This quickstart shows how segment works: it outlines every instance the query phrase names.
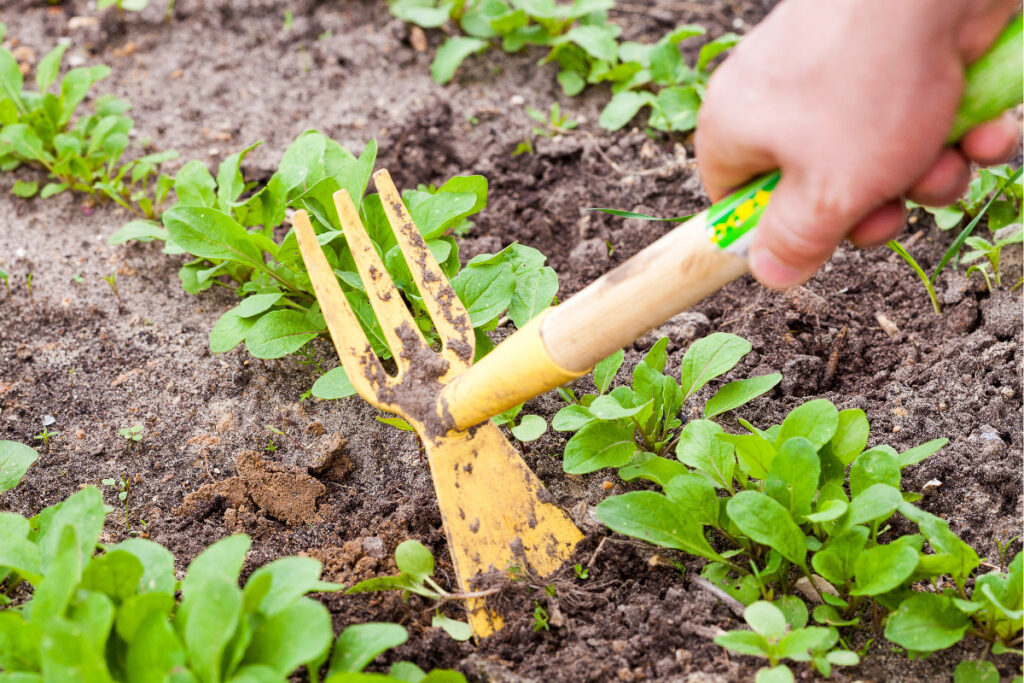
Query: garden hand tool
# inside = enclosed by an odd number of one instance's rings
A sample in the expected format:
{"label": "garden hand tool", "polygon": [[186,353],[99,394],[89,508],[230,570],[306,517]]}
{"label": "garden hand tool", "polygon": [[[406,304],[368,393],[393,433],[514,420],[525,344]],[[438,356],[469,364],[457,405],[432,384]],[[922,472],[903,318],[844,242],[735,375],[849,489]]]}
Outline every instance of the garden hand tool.
{"label": "garden hand tool", "polygon": [[[780,176],[777,171],[758,178],[692,218],[558,306],[548,309],[500,344],[481,361],[446,385],[438,398],[447,428],[463,430],[563,383],[565,377],[585,373],[600,360],[747,272],[746,247]],[[1021,103],[1024,77],[1022,19],[1018,14],[988,51],[966,69],[964,94],[948,142],[955,143],[967,130]]]}
{"label": "garden hand tool", "polygon": [[[492,569],[503,569],[521,557],[542,577],[560,567],[583,536],[564,512],[546,500],[546,491],[489,417],[584,374],[598,361],[746,272],[745,247],[780,177],[778,172],[759,178],[666,235],[559,306],[547,309],[472,367],[474,336],[467,314],[420,235],[386,171],[373,175],[388,219],[441,340],[440,352],[433,352],[420,333],[361,224],[356,207],[344,189],[334,195],[344,233],[399,371],[389,377],[373,352],[318,243],[305,211],[298,211],[293,218],[299,245],[332,337],[350,381],[369,403],[404,417],[420,436],[427,454],[459,587],[468,590],[472,578]],[[1019,15],[989,52],[967,70],[967,89],[950,139],[955,141],[971,127],[1021,102],[1021,19]],[[501,619],[479,600],[469,602],[470,622],[477,636],[485,636],[501,627]]]}
{"label": "garden hand tool", "polygon": [[[356,207],[345,189],[335,193],[334,200],[348,245],[397,367],[397,375],[388,375],[374,353],[321,248],[305,211],[297,211],[293,218],[298,244],[332,338],[348,378],[360,395],[372,405],[401,416],[414,428],[425,449],[460,591],[472,592],[471,579],[492,570],[501,570],[523,562],[542,577],[562,566],[583,536],[565,512],[553,504],[539,479],[531,472],[517,451],[493,422],[487,421],[465,430],[448,431],[448,416],[436,412],[437,398],[444,385],[469,368],[474,355],[475,335],[467,313],[418,231],[386,169],[373,175],[388,220],[442,343],[436,354],[423,337],[361,223]],[[501,628],[502,618],[488,609],[480,598],[467,602],[471,627],[479,638]],[[567,373],[558,381],[562,384],[580,373]],[[536,356],[521,359],[527,366]]]}

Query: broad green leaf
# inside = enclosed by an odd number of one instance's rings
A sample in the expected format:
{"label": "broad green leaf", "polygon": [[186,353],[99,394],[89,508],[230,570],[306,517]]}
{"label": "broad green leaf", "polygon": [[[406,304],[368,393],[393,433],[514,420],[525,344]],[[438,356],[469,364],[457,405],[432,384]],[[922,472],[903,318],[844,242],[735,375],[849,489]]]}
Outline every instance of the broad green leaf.
{"label": "broad green leaf", "polygon": [[[184,669],[186,662],[186,653],[184,647],[170,622],[164,617],[158,614],[152,614],[138,628],[133,639],[127,649],[125,667],[129,680],[144,683],[171,683],[177,681],[166,674],[175,669]],[[195,678],[185,679],[189,683],[194,683]]]}
{"label": "broad green leaf", "polygon": [[250,595],[250,584],[262,576],[267,576],[270,580],[270,587],[262,596],[257,606],[259,611],[268,616],[272,616],[294,604],[301,597],[310,592],[334,592],[343,588],[340,584],[327,583],[320,580],[322,566],[318,560],[308,557],[283,557],[259,568],[249,577],[244,591],[247,603]]}
{"label": "broad green leaf", "polygon": [[743,618],[754,631],[770,641],[776,641],[783,637],[789,630],[785,617],[778,607],[769,602],[763,601],[757,601],[745,608]]}
{"label": "broad green leaf", "polygon": [[544,310],[549,307],[558,290],[558,280],[557,275],[553,269],[546,267],[515,275],[515,285],[513,293],[508,309],[508,316],[518,328],[522,328],[533,318]]}
{"label": "broad green leaf", "polygon": [[132,554],[123,550],[111,550],[106,553],[93,559],[83,570],[80,588],[106,594],[119,602],[138,591],[140,582],[144,572],[143,564]]}
{"label": "broad green leaf", "polygon": [[795,564],[805,566],[807,549],[803,533],[783,506],[765,494],[753,491],[742,491],[731,498],[726,506],[729,517],[741,531],[755,541],[772,547],[784,557]]}
{"label": "broad green leaf", "polygon": [[586,409],[595,417],[602,420],[617,420],[634,416],[641,412],[648,407],[650,401],[638,406],[624,406],[613,395],[603,395],[595,398]]}
{"label": "broad green leaf", "polygon": [[440,627],[450,636],[457,641],[464,641],[469,640],[472,636],[472,630],[469,624],[465,622],[456,620],[439,613],[435,613],[432,618],[431,625],[435,627]]}
{"label": "broad green leaf", "polygon": [[231,350],[244,341],[249,332],[256,323],[256,319],[242,317],[238,315],[237,307],[225,312],[211,329],[209,335],[210,351],[214,353],[223,353]]}
{"label": "broad green leaf", "polygon": [[444,24],[448,19],[454,4],[451,0],[439,2],[435,0],[395,0],[389,3],[389,10],[396,17],[407,23],[412,23],[425,28],[436,28]]}
{"label": "broad green leaf", "polygon": [[326,400],[330,400],[343,398],[351,396],[357,393],[347,376],[342,366],[339,366],[329,371],[316,380],[312,388],[312,395],[318,398]]}
{"label": "broad green leaf", "polygon": [[702,525],[718,526],[719,512],[719,500],[714,487],[707,478],[695,473],[687,472],[673,477],[663,486],[665,495],[685,513]]}
{"label": "broad green leaf", "polygon": [[37,452],[29,446],[14,441],[0,440],[0,492],[7,491],[15,487],[25,475],[28,469],[39,457]]}
{"label": "broad green leaf", "polygon": [[707,43],[700,49],[696,66],[697,70],[701,72],[706,71],[709,64],[715,57],[731,48],[739,42],[740,38],[737,34],[729,32]]}
{"label": "broad green leaf", "polygon": [[465,268],[450,282],[470,315],[471,323],[475,326],[480,326],[494,319],[509,306],[515,289],[513,270],[508,263],[490,265],[475,265]]}
{"label": "broad green leaf", "polygon": [[251,328],[246,336],[246,347],[254,357],[264,359],[278,358],[296,351],[323,331],[324,327],[311,322],[307,316],[301,312],[293,309],[279,309],[262,315]]}
{"label": "broad green leaf", "polygon": [[627,420],[609,421],[598,421],[587,423],[570,439],[565,448],[563,462],[564,472],[571,474],[584,474],[596,471],[606,467],[621,467],[627,464],[635,452],[639,450],[634,438],[635,426]]}
{"label": "broad green leaf", "polygon": [[[42,629],[26,622],[22,614],[12,609],[0,611],[0,667],[6,670],[8,674],[20,671],[27,674],[31,671],[38,671],[40,667],[38,646],[42,636]],[[9,683],[44,683],[41,678],[20,680],[14,677]],[[4,680],[0,675],[0,681]]]}
{"label": "broad green leaf", "polygon": [[55,619],[46,628],[45,636],[40,640],[41,673],[43,681],[58,681],[70,683],[107,683],[112,680],[108,671],[104,654],[90,641],[87,631],[81,626],[64,619]]}
{"label": "broad green leaf", "polygon": [[117,612],[115,626],[118,635],[127,643],[131,643],[145,623],[152,617],[169,620],[170,615],[177,603],[173,594],[152,592],[134,595],[124,600]]}
{"label": "broad green leaf", "polygon": [[941,553],[949,555],[956,559],[956,569],[949,569],[957,581],[961,586],[980,563],[977,553],[954,533],[950,530],[948,522],[940,518],[901,500],[897,503],[899,511],[905,516],[918,525],[921,532],[937,553]]}
{"label": "broad green leaf", "polygon": [[57,541],[52,543],[51,558],[46,567],[44,576],[37,586],[31,601],[23,610],[30,622],[44,628],[52,626],[51,620],[55,620],[62,615],[73,597],[81,576],[81,568],[85,560],[82,556],[75,527],[71,525],[62,525],[50,530],[50,538],[56,536]]}
{"label": "broad green leaf", "polygon": [[218,683],[220,679],[220,665],[222,654],[238,627],[242,612],[242,594],[234,579],[227,578],[229,572],[196,573],[196,558],[190,567],[183,589],[183,598],[174,622],[177,631],[186,647],[191,670],[203,683]]}
{"label": "broad green leaf", "polygon": [[802,436],[810,441],[814,448],[818,449],[830,442],[838,428],[838,411],[832,403],[825,399],[814,399],[799,406],[789,413],[784,420],[775,442],[777,447],[792,437]]}
{"label": "broad green leaf", "polygon": [[429,240],[439,237],[459,220],[470,214],[477,203],[477,195],[467,192],[439,191],[435,193],[414,190],[403,193],[403,199],[415,224],[425,239]]}
{"label": "broad green leaf", "polygon": [[700,96],[695,88],[690,86],[664,88],[659,92],[652,106],[653,110],[649,122],[652,127],[658,130],[683,132],[693,129],[697,123],[697,116],[700,105]]}
{"label": "broad green leaf", "polygon": [[670,341],[668,337],[662,337],[655,342],[647,352],[642,362],[645,365],[659,373],[663,373],[667,359],[667,347]]}
{"label": "broad green leaf", "polygon": [[900,468],[896,457],[885,447],[876,447],[860,454],[850,467],[849,480],[851,495],[855,498],[862,491],[874,484],[882,483],[898,489],[901,481]]}
{"label": "broad green leaf", "polygon": [[733,445],[739,467],[745,474],[756,479],[764,480],[773,462],[776,452],[773,442],[758,434],[730,434],[722,433],[716,435],[716,439],[724,441]]}
{"label": "broad green leaf", "polygon": [[[18,123],[8,125],[0,129],[0,155],[7,154],[12,152],[26,160],[48,162],[52,160],[50,156],[44,149],[43,143],[36,132],[25,124]],[[5,53],[1,49],[0,54]]]}
{"label": "broad green leaf", "polygon": [[863,410],[857,409],[839,411],[837,428],[830,442],[833,455],[845,466],[853,462],[866,446],[869,435],[869,423]]}
{"label": "broad green leaf", "polygon": [[681,433],[676,448],[676,456],[681,462],[704,473],[716,487],[731,490],[735,460],[731,444],[716,438],[716,435],[722,433],[721,427],[709,420],[694,420],[687,423]]}
{"label": "broad green leaf", "polygon": [[96,487],[90,486],[72,495],[57,506],[48,526],[40,535],[38,543],[41,553],[42,568],[44,575],[50,571],[49,564],[58,552],[58,546],[63,543],[62,536],[62,527],[69,526],[74,528],[78,544],[78,555],[83,565],[87,558],[91,557],[99,539],[106,513],[102,495]]}
{"label": "broad green leaf", "polygon": [[108,244],[114,245],[123,243],[132,240],[143,242],[148,242],[154,240],[166,240],[168,237],[168,233],[160,224],[155,221],[141,219],[128,222],[107,239]]}
{"label": "broad green leaf", "polygon": [[727,333],[716,332],[693,343],[686,352],[682,360],[680,374],[680,384],[687,399],[702,388],[711,380],[729,371],[752,349],[751,344],[739,336]]}
{"label": "broad green leaf", "polygon": [[778,372],[767,375],[729,382],[718,390],[706,403],[704,409],[704,417],[709,419],[745,404],[769,391],[781,381],[782,377]]}
{"label": "broad green leaf", "polygon": [[175,177],[174,190],[181,204],[214,208],[217,203],[216,190],[218,185],[204,163],[197,160],[192,160],[185,164],[178,172]]}
{"label": "broad green leaf", "polygon": [[812,565],[815,571],[831,583],[837,586],[845,586],[854,576],[856,559],[860,554],[867,542],[869,532],[865,527],[855,526],[832,536],[827,544],[812,557]]}
{"label": "broad green leaf", "polygon": [[434,559],[428,548],[418,541],[411,539],[405,541],[398,545],[395,551],[395,559],[398,569],[403,573],[413,577],[419,582],[433,573],[435,564]]}
{"label": "broad green leaf", "polygon": [[636,115],[643,106],[653,104],[655,97],[649,92],[624,91],[615,94],[601,112],[599,119],[599,125],[603,128],[613,131],[619,130],[628,124]]}
{"label": "broad green leaf", "polygon": [[233,261],[252,267],[264,267],[262,252],[249,233],[231,217],[215,209],[193,206],[184,206],[179,204],[165,212],[162,217],[163,223],[174,242],[186,251],[198,257]]}
{"label": "broad green leaf", "polygon": [[890,615],[886,623],[884,634],[887,639],[909,650],[924,652],[930,652],[946,648],[961,640],[970,623],[967,616],[957,609],[950,598],[932,593],[919,593],[902,602],[898,609]]}
{"label": "broad green leaf", "polygon": [[782,612],[790,629],[802,629],[807,625],[809,616],[807,607],[802,599],[794,595],[782,595],[771,603]]}
{"label": "broad green leaf", "polygon": [[765,638],[754,631],[742,630],[735,630],[715,637],[714,642],[719,645],[740,654],[767,657],[771,651],[770,646]]}
{"label": "broad green leaf", "polygon": [[945,438],[941,438],[932,440],[908,450],[898,456],[897,460],[899,468],[902,469],[914,464],[918,463],[929,457],[945,446],[949,440]]}
{"label": "broad green leaf", "polygon": [[330,661],[328,676],[343,672],[359,672],[382,652],[401,645],[408,640],[408,632],[399,624],[370,622],[350,626],[344,629],[337,639]]}
{"label": "broad green leaf", "polygon": [[587,25],[576,25],[565,34],[564,39],[577,45],[584,49],[592,58],[603,61],[612,62],[617,58],[617,47],[614,34],[608,25],[603,26]]}
{"label": "broad green leaf", "polygon": [[141,563],[143,567],[143,573],[140,579],[138,588],[139,592],[156,592],[172,594],[175,590],[176,581],[174,573],[174,557],[169,550],[150,540],[138,538],[132,538],[108,547],[108,551],[123,551],[134,555]]}
{"label": "broad green leaf", "polygon": [[289,676],[298,666],[325,656],[331,644],[332,634],[330,614],[322,604],[307,598],[298,598],[289,605],[274,613],[256,627],[242,663],[252,665],[264,665],[272,668],[281,676]]}
{"label": "broad green leaf", "polygon": [[0,516],[0,568],[13,570],[34,585],[37,585],[42,578],[41,574],[40,551],[37,545],[28,539],[30,528],[28,520],[14,513],[2,512]]}
{"label": "broad green leaf", "polygon": [[187,570],[181,589],[183,596],[187,597],[190,593],[192,584],[208,577],[220,577],[232,583],[236,583],[251,543],[249,537],[244,534],[236,534],[225,538],[218,541],[201,552],[190,564]]}
{"label": "broad green leaf", "polygon": [[600,522],[614,531],[664,547],[677,549],[706,559],[721,560],[720,556],[708,544],[700,524],[686,514],[684,510],[665,496],[651,491],[637,491],[608,498],[597,505],[595,513]]}
{"label": "broad green leaf", "polygon": [[431,74],[434,81],[439,84],[445,84],[452,80],[455,72],[464,59],[470,55],[484,50],[488,45],[487,41],[476,38],[459,36],[448,38],[442,46],[438,49],[431,66]]}
{"label": "broad green leaf", "polygon": [[824,501],[819,505],[814,513],[805,515],[804,519],[809,522],[816,523],[822,523],[836,520],[844,514],[848,508],[848,502],[835,499],[829,499]]}
{"label": "broad green leaf", "polygon": [[861,551],[855,562],[854,571],[856,583],[850,595],[877,595],[894,590],[910,578],[918,563],[919,552],[907,544],[881,545]]}
{"label": "broad green leaf", "polygon": [[535,415],[527,415],[522,418],[520,424],[510,428],[511,433],[518,441],[525,442],[533,441],[542,436],[547,429],[547,423],[542,416]]}
{"label": "broad green leaf", "polygon": [[847,526],[849,526],[888,519],[902,501],[902,497],[898,489],[887,484],[877,483],[868,487],[852,498],[848,509]]}
{"label": "broad green leaf", "polygon": [[552,419],[551,428],[556,431],[577,431],[588,423],[593,421],[595,418],[588,408],[581,405],[572,404],[561,408]]}
{"label": "broad green leaf", "polygon": [[603,394],[607,392],[615,378],[624,360],[624,350],[621,349],[596,364],[593,371],[593,378],[599,394]]}
{"label": "broad green leaf", "polygon": [[[618,470],[619,477],[626,481],[632,481],[636,479],[645,479],[656,483],[664,488],[671,479],[679,475],[689,473],[686,467],[677,461],[657,456],[648,452],[636,453],[635,458],[627,465]],[[700,477],[710,488],[711,484],[704,477]]]}
{"label": "broad green leaf", "polygon": [[778,656],[800,661],[811,661],[813,653],[825,651],[836,643],[838,639],[838,632],[832,627],[810,626],[802,628],[795,629],[781,639],[778,644],[777,649]]}
{"label": "broad green leaf", "polygon": [[25,109],[21,96],[23,84],[23,78],[18,64],[8,49],[0,49],[0,95],[9,100],[17,106],[18,110],[24,113]]}
{"label": "broad green leaf", "polygon": [[12,194],[22,198],[32,198],[38,191],[38,182],[34,181],[29,182],[17,180],[12,189]]}
{"label": "broad green leaf", "polygon": [[1001,679],[998,671],[996,667],[991,661],[983,660],[966,660],[959,663],[955,669],[953,679],[954,683],[999,683]]}
{"label": "broad green leaf", "polygon": [[258,142],[230,155],[222,161],[218,168],[216,184],[216,207],[226,213],[230,213],[232,207],[245,188],[245,183],[240,170],[240,164],[246,155],[262,143]]}
{"label": "broad green leaf", "polygon": [[773,667],[764,667],[758,670],[754,683],[791,683],[795,680],[791,670],[784,663]]}
{"label": "broad green leaf", "polygon": [[80,589],[70,607],[67,613],[67,620],[80,630],[86,641],[92,645],[94,651],[99,652],[103,651],[108,641],[114,620],[115,608],[111,598],[101,593]]}
{"label": "broad green leaf", "polygon": [[782,443],[773,461],[766,480],[765,492],[785,507],[795,520],[809,514],[816,491],[820,472],[820,461],[815,447],[804,437],[793,437]]}

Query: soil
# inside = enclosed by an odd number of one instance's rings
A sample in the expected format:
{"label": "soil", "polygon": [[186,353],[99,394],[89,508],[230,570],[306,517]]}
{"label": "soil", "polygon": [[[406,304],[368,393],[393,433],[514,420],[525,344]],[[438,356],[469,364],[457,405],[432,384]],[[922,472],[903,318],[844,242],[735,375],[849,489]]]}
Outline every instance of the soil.
{"label": "soil", "polygon": [[[17,490],[0,497],[0,508],[28,515],[104,478],[127,475],[132,482],[126,510],[111,487],[102,487],[113,509],[103,536],[112,543],[140,530],[176,553],[179,572],[203,547],[240,530],[254,537],[246,571],[285,554],[306,554],[322,560],[326,579],[348,584],[394,570],[392,554],[397,543],[415,537],[435,551],[442,582],[452,574],[429,475],[414,436],[378,422],[379,412],[356,398],[331,403],[300,398],[319,374],[337,363],[331,346],[320,339],[311,362],[254,360],[241,348],[219,356],[208,352],[208,329],[234,302],[225,290],[189,296],[178,286],[179,257],[166,257],[155,244],[106,245],[106,238],[129,218],[123,211],[68,195],[25,201],[8,194],[15,179],[43,179],[24,169],[0,178],[0,266],[11,274],[11,289],[0,291],[0,437],[39,445],[41,457]],[[428,49],[378,1],[296,2],[288,29],[281,4],[267,0],[178,1],[169,25],[158,1],[141,13],[99,12],[85,0],[12,0],[0,12],[9,36],[41,57],[61,37],[72,42],[65,60],[113,68],[98,88],[132,100],[138,140],[182,152],[178,163],[200,158],[212,165],[255,140],[265,141],[242,164],[247,179],[268,179],[287,144],[313,126],[355,151],[375,137],[399,188],[443,181],[454,174],[481,173],[490,179],[490,202],[461,246],[464,259],[516,240],[544,251],[560,277],[562,299],[668,231],[672,225],[614,218],[583,208],[609,206],[668,216],[706,207],[688,138],[649,137],[639,129],[608,133],[595,125],[608,93],[599,87],[566,102],[549,66],[537,67],[538,54],[506,55],[494,51],[469,60],[449,87],[431,83],[428,63],[443,35],[427,31]],[[692,340],[716,329],[741,334],[754,346],[733,377],[782,371],[784,384],[740,412],[755,425],[768,426],[808,397],[828,397],[841,408],[863,407],[873,425],[871,442],[901,449],[946,436],[950,445],[903,475],[908,491],[929,490],[919,505],[941,516],[983,556],[996,557],[996,542],[1016,536],[1022,523],[1021,290],[990,293],[950,271],[938,281],[946,313],[936,316],[912,271],[890,251],[842,249],[808,284],[786,293],[769,292],[744,277],[660,329],[672,339],[669,369],[677,371],[681,350]],[[325,595],[337,628],[363,621],[396,621],[410,628],[410,641],[373,666],[405,658],[423,667],[455,667],[475,681],[750,681],[760,662],[731,655],[710,641],[717,632],[741,626],[736,614],[693,580],[701,563],[608,534],[588,516],[590,507],[625,486],[611,473],[567,477],[558,460],[566,435],[550,432],[522,448],[528,463],[587,534],[576,559],[591,570],[586,582],[575,578],[571,566],[541,583],[529,579],[504,587],[509,625],[479,646],[456,642],[434,627],[423,602],[390,594]],[[628,39],[651,39],[678,23],[700,23],[716,34],[747,30],[766,14],[772,2],[654,2],[623,5],[611,15]],[[860,667],[835,672],[835,680],[948,681],[956,661],[984,650],[977,640],[923,660],[910,661],[879,638]],[[536,139],[534,155],[511,155],[533,126],[522,104],[545,110],[555,99],[582,124],[572,135]],[[936,262],[949,239],[921,216],[903,238],[926,267]],[[561,403],[553,393],[528,402],[526,411],[550,419]],[[534,601],[546,606],[552,627],[534,633]],[[627,369],[659,335],[654,333],[627,351]],[[140,422],[143,440],[128,443],[117,430]],[[33,438],[52,417],[57,436],[45,444]],[[1009,283],[1019,280],[1019,252],[1007,254]],[[999,667],[1009,676],[1016,662],[1004,656]],[[536,588],[554,584],[557,598]],[[116,292],[103,280],[116,272]],[[801,664],[798,677],[816,677]]]}

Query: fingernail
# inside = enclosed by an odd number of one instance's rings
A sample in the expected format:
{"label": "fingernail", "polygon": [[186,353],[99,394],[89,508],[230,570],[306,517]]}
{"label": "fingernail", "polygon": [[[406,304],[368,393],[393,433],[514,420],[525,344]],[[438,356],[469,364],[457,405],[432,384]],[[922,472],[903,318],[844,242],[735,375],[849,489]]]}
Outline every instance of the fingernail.
{"label": "fingernail", "polygon": [[765,286],[775,289],[786,289],[801,283],[806,279],[805,274],[802,270],[783,264],[767,247],[756,247],[751,250],[748,259],[751,271],[756,278]]}

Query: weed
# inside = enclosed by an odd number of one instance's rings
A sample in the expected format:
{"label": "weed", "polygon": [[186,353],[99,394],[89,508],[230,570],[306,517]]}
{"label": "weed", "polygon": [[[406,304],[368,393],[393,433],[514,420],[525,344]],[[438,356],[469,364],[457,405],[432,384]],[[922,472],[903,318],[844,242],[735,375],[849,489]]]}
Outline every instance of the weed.
{"label": "weed", "polygon": [[131,480],[127,474],[122,474],[116,478],[105,478],[101,480],[101,484],[114,488],[117,492],[117,498],[125,505],[125,517],[126,531],[131,532],[129,516],[129,504],[128,500],[131,487]]}
{"label": "weed", "polygon": [[272,438],[268,438],[268,442],[266,446],[262,449],[266,452],[274,452],[280,447],[276,445]]}
{"label": "weed", "polygon": [[84,278],[79,274],[74,274],[71,278],[72,282],[76,284],[83,284],[84,282]]}
{"label": "weed", "polygon": [[[745,379],[725,385],[706,402],[703,416],[680,427],[679,410],[686,396],[734,366],[750,347],[742,338],[716,333],[691,345],[682,359],[681,385],[659,374],[665,360],[663,339],[634,370],[633,390],[620,386],[605,394],[622,358],[614,357],[595,368],[594,379],[601,393],[561,409],[552,426],[576,432],[565,448],[564,468],[571,473],[616,466],[623,480],[648,479],[664,491],[635,491],[605,499],[594,510],[599,521],[617,532],[706,559],[701,576],[746,606],[764,601],[747,619],[755,633],[725,637],[719,642],[739,652],[767,657],[774,668],[782,658],[811,662],[825,676],[833,665],[856,663],[850,653],[834,650],[841,628],[883,628],[886,639],[915,654],[945,649],[971,633],[991,643],[993,653],[1009,651],[1022,631],[1024,567],[1019,553],[1004,572],[974,573],[981,563],[975,551],[956,536],[945,521],[912,505],[921,495],[901,490],[901,471],[924,460],[948,443],[938,438],[901,453],[884,444],[865,450],[869,436],[868,420],[861,409],[838,410],[830,401],[816,398],[792,409],[781,423],[762,430],[737,417],[747,433],[730,434],[709,418],[742,404],[765,390]],[[920,532],[883,540],[896,513]],[[812,610],[817,626],[806,632],[808,608],[794,593],[811,596],[820,604]],[[726,549],[711,546],[705,528],[712,529]],[[931,582],[936,592],[914,590],[922,582]],[[662,456],[674,449],[675,460]]]}
{"label": "weed", "polygon": [[517,426],[514,421],[521,411],[524,405],[520,404],[497,415],[493,419],[494,423],[500,426],[508,426],[513,436],[520,442],[531,442],[541,437],[547,431],[547,424],[543,417],[536,415],[524,415]]}
{"label": "weed", "polygon": [[577,127],[578,123],[570,118],[568,114],[562,115],[558,102],[552,102],[548,115],[530,106],[525,107],[527,114],[541,125],[532,127],[533,135],[548,137],[569,132]]}
{"label": "weed", "polygon": [[[332,195],[344,187],[359,206],[360,216],[417,323],[430,343],[438,339],[385,215],[378,194],[365,194],[376,158],[376,143],[370,142],[358,158],[317,131],[307,131],[286,150],[277,171],[261,189],[244,181],[239,166],[253,146],[228,157],[219,167],[216,181],[203,164],[195,160],[183,166],[172,181],[180,203],[162,214],[162,226],[154,221],[134,221],[123,226],[108,242],[163,240],[166,252],[192,255],[178,273],[184,289],[193,295],[215,286],[233,289],[243,301],[222,315],[209,334],[211,351],[223,353],[244,342],[251,355],[268,360],[296,352],[327,329],[304,266],[293,230],[275,242],[275,229],[284,222],[286,209],[306,209],[326,254],[375,351],[383,359],[391,356],[358,274],[334,208]],[[486,206],[488,181],[481,176],[456,176],[440,187],[405,191],[403,199],[432,252],[468,311],[471,323],[476,329],[478,357],[493,348],[485,332],[494,329],[505,314],[519,327],[550,304],[557,290],[557,276],[537,250],[515,243],[494,255],[479,255],[461,267],[453,231],[469,229],[469,217]],[[323,399],[344,397],[356,393],[340,366],[323,375],[313,387],[313,395]],[[252,192],[246,200],[239,199],[246,190]]]}
{"label": "weed", "polygon": [[580,564],[574,564],[574,572],[577,578],[584,580],[589,579],[589,569],[584,567]]}
{"label": "weed", "polygon": [[45,445],[49,445],[49,440],[58,437],[61,433],[56,431],[50,432],[47,427],[44,426],[41,432],[33,437],[34,439],[43,441]]}
{"label": "weed", "polygon": [[30,298],[34,297],[33,296],[33,291],[32,284],[34,277],[34,271],[30,271],[26,276],[25,284]]}
{"label": "weed", "polygon": [[294,21],[293,12],[290,10],[284,10],[282,30],[286,32],[292,30]]}
{"label": "weed", "polygon": [[[158,214],[172,186],[172,179],[157,171],[159,164],[177,157],[174,151],[151,154],[123,163],[121,159],[128,147],[133,120],[125,114],[132,106],[127,101],[106,95],[95,98],[93,114],[72,120],[80,103],[87,97],[93,84],[109,75],[111,69],[102,65],[70,68],[56,89],[61,62],[68,43],[61,43],[40,60],[36,72],[37,91],[25,90],[23,77],[14,58],[8,50],[0,48],[0,170],[12,170],[24,163],[36,165],[46,170],[52,180],[40,189],[37,183],[18,182],[15,193],[23,197],[40,196],[45,198],[71,189],[110,200],[141,217],[152,218]],[[0,23],[0,39],[6,27]]]}
{"label": "weed", "polygon": [[515,157],[523,155],[532,155],[534,152],[534,147],[530,138],[526,138],[518,144],[514,151],[512,156]]}
{"label": "weed", "polygon": [[110,275],[103,278],[119,302],[121,301],[121,298],[116,278],[117,273],[116,268],[112,270]]}
{"label": "weed", "polygon": [[129,427],[123,427],[118,430],[118,434],[130,444],[141,442],[144,437],[144,427],[140,424],[136,424]]}
{"label": "weed", "polygon": [[[955,264],[965,243],[973,250],[964,256],[965,261],[986,258],[998,285],[1000,280],[998,267],[1000,250],[1008,244],[1019,243],[1024,237],[1024,226],[994,244],[980,238],[972,237],[973,232],[983,217],[991,211],[995,212],[989,219],[989,227],[994,231],[1005,227],[1015,220],[1019,222],[1022,209],[1021,196],[1024,191],[1021,182],[1022,169],[1013,170],[1006,166],[995,169],[983,169],[972,184],[966,200],[972,200],[968,207],[974,207],[973,196],[979,202],[971,220],[949,247],[930,276],[898,240],[888,240],[887,245],[907,262],[918,276],[925,288],[936,314],[941,314],[941,307],[934,286],[938,276],[949,262]],[[957,226],[967,211],[967,207],[962,211],[958,210],[956,222],[945,224],[941,222],[941,213],[936,215],[936,223],[945,229]],[[984,266],[975,266],[968,269],[968,275],[974,272],[981,272],[991,290],[991,282]],[[975,191],[976,184],[983,189]]]}
{"label": "weed", "polygon": [[549,615],[537,600],[534,601],[533,620],[533,632],[538,633],[541,631],[550,631],[549,619]]}

